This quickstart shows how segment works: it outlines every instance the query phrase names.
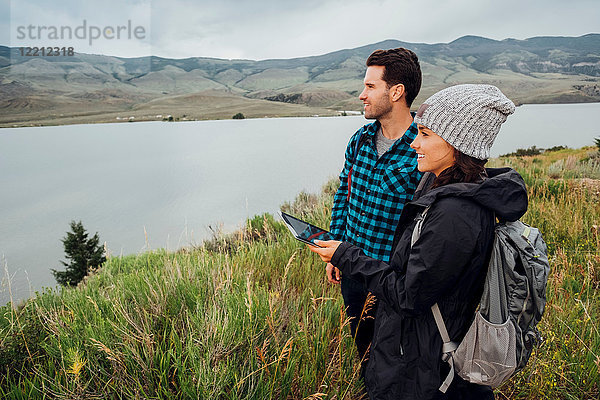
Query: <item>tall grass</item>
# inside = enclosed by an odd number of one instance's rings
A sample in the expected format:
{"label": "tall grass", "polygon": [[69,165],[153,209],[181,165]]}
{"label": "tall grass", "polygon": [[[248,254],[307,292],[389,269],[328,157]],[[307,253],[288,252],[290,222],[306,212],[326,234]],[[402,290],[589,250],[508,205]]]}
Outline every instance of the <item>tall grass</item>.
{"label": "tall grass", "polygon": [[[325,282],[323,263],[289,235],[284,226],[268,214],[250,219],[245,228],[232,235],[218,235],[198,247],[173,252],[155,251],[133,256],[110,258],[104,266],[76,288],[42,293],[18,307],[6,306],[0,310],[0,394],[1,398],[130,399],[354,399],[364,397],[357,359],[338,287]],[[496,391],[501,399],[591,399],[600,396],[600,336],[599,331],[600,245],[598,227],[600,220],[599,197],[587,180],[549,178],[547,168],[559,159],[586,157],[585,151],[566,150],[548,155],[495,160],[494,164],[511,165],[525,177],[531,202],[524,221],[540,228],[548,244],[552,267],[546,310],[540,328],[546,340],[522,373]],[[285,204],[283,208],[320,226],[328,226],[335,181],[329,182],[319,196],[301,193],[293,204]]]}
{"label": "tall grass", "polygon": [[[589,176],[580,173],[577,179],[560,177],[554,179],[547,176],[553,171],[548,168],[559,160],[572,166],[566,172],[577,170],[577,165],[590,157],[590,148],[579,150],[565,150],[540,156],[494,160],[493,165],[510,165],[520,172],[527,184],[530,203],[523,221],[539,228],[548,244],[551,269],[548,285],[546,310],[539,327],[545,340],[543,346],[535,352],[526,370],[497,390],[501,398],[556,399],[597,399],[600,395],[600,294],[600,231],[600,180],[591,181]],[[597,167],[590,172],[595,177],[600,171]]]}

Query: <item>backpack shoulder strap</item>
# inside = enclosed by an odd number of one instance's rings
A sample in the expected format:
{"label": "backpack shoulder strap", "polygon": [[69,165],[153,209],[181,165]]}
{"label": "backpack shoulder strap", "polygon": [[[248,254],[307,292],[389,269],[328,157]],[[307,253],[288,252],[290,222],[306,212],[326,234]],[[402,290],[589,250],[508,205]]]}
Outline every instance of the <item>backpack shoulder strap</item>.
{"label": "backpack shoulder strap", "polygon": [[364,135],[366,134],[361,130],[358,134],[358,138],[355,146],[353,155],[352,164],[355,162],[358,154],[358,152],[363,143],[365,142],[368,137],[368,135]]}
{"label": "backpack shoulder strap", "polygon": [[[458,346],[458,343],[452,341],[449,336],[447,329],[442,317],[441,312],[437,303],[435,303],[431,308],[438,330],[443,341],[442,352],[442,360],[450,365],[450,371],[445,379],[439,389],[443,393],[445,393],[454,379],[454,362],[452,356]],[[422,225],[430,206],[427,206],[416,219],[416,223],[411,238],[411,248],[420,236]]]}
{"label": "backpack shoulder strap", "polygon": [[439,389],[443,393],[445,393],[452,382],[454,378],[454,364],[452,355],[459,345],[455,342],[451,341],[438,305],[436,302],[431,308],[438,330],[443,341],[442,352],[442,361],[447,362],[450,366],[450,371],[445,379]]}
{"label": "backpack shoulder strap", "polygon": [[422,196],[429,188],[432,184],[436,177],[432,172],[424,172],[417,186],[413,195],[412,201],[416,200]]}
{"label": "backpack shoulder strap", "polygon": [[347,202],[350,198],[351,189],[353,166],[357,158],[358,153],[362,145],[368,137],[362,130],[358,132],[358,136],[356,144],[354,150],[353,157],[351,161],[352,166],[350,168],[347,178]]}
{"label": "backpack shoulder strap", "polygon": [[411,238],[411,248],[418,239],[420,236],[423,222],[431,206],[432,205],[428,205],[416,218],[416,223],[413,230]]}

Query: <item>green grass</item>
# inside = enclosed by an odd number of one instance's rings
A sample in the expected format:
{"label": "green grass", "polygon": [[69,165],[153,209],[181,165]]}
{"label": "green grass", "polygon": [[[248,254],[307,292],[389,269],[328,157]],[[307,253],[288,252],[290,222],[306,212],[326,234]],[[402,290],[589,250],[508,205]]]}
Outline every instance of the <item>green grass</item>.
{"label": "green grass", "polygon": [[[172,252],[156,251],[134,256],[114,257],[76,289],[44,292],[18,307],[5,306],[0,312],[0,398],[137,399],[357,399],[362,395],[362,383],[358,378],[358,364],[338,288],[325,282],[323,263],[290,235],[282,224],[268,214],[248,220],[246,228],[236,233],[213,238],[199,247]],[[552,269],[547,294],[546,312],[540,326],[545,343],[532,357],[527,369],[496,391],[500,399],[586,399],[600,396],[600,322],[600,242],[599,238],[600,200],[595,188],[579,178],[550,178],[546,169],[560,159],[589,157],[589,150],[563,150],[539,156],[494,160],[492,164],[513,166],[526,178],[531,203],[523,221],[540,228],[548,244]],[[320,226],[327,226],[336,182],[329,182],[320,195],[300,194],[295,202],[283,208]]]}
{"label": "green grass", "polygon": [[[539,328],[546,342],[532,357],[527,368],[512,380],[500,388],[497,393],[506,398],[551,399],[591,399],[600,397],[600,296],[598,292],[600,283],[600,180],[591,181],[589,176],[580,173],[577,178],[565,178],[553,179],[548,176],[548,167],[558,160],[570,160],[574,171],[580,160],[588,159],[595,149],[586,148],[578,150],[567,149],[538,156],[517,158],[511,157],[492,161],[496,165],[510,165],[521,173],[527,185],[530,203],[523,221],[539,228],[548,244],[551,272],[548,285],[546,310]],[[591,173],[592,177],[600,172],[597,167]]]}

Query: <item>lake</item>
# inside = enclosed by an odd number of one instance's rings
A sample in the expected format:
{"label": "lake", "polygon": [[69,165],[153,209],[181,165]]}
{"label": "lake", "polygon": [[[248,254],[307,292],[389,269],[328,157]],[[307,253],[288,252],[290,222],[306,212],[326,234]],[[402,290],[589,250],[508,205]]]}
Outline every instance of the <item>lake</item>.
{"label": "lake", "polygon": [[[161,248],[175,249],[200,242],[215,230],[233,231],[247,218],[265,212],[275,213],[283,202],[292,201],[300,191],[317,192],[328,179],[337,175],[342,166],[344,150],[351,134],[366,122],[362,116],[323,118],[294,118],[206,121],[173,123],[159,122],[79,125],[48,127],[0,129],[0,253],[4,273],[0,293],[0,302],[26,298],[43,287],[56,285],[49,268],[64,269],[58,260],[65,259],[61,239],[66,235],[71,220],[81,220],[89,233],[97,232],[113,256]],[[600,103],[561,105],[527,105],[519,107],[503,126],[491,154],[495,156],[534,145],[545,148],[560,145],[576,148],[593,144],[593,137],[600,137]]]}

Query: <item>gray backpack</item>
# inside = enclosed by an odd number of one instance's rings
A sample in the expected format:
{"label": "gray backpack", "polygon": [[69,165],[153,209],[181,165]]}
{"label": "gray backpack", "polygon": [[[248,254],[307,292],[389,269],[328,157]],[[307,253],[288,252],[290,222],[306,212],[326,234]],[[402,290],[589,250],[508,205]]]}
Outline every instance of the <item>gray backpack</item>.
{"label": "gray backpack", "polygon": [[[546,287],[549,271],[546,245],[539,231],[519,221],[496,223],[494,242],[483,293],[475,318],[464,338],[459,344],[450,339],[437,303],[431,307],[437,325],[443,340],[442,359],[450,365],[450,372],[440,387],[440,391],[445,392],[452,382],[455,368],[460,377],[469,382],[494,387],[498,386],[525,367],[534,346],[539,346],[542,339],[536,327],[542,317],[546,301]],[[423,221],[429,208],[428,206],[418,218],[412,236],[411,247],[419,237]]]}

